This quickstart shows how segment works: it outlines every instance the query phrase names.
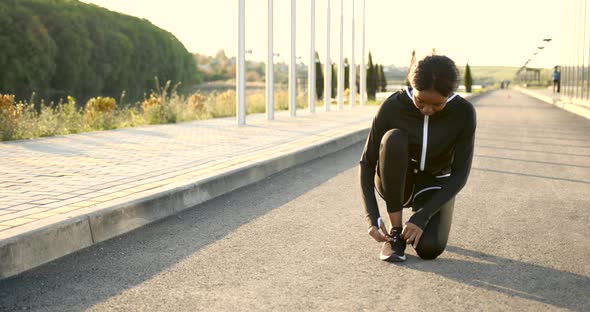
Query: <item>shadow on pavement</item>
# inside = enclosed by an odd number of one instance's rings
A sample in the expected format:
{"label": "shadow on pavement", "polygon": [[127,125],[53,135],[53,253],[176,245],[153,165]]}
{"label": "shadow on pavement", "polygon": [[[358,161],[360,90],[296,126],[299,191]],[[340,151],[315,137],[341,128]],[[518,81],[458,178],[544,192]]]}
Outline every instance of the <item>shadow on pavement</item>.
{"label": "shadow on pavement", "polygon": [[206,246],[223,239],[238,228],[284,205],[343,172],[357,166],[357,162],[350,159],[357,159],[362,149],[362,144],[355,144],[349,148],[274,175],[256,184],[242,188],[227,195],[219,197],[196,207],[147,226],[65,257],[23,274],[0,281],[0,311],[26,310],[31,311],[77,311],[89,308],[149,280],[190,257]]}
{"label": "shadow on pavement", "polygon": [[408,261],[406,267],[420,271],[434,273],[456,281],[487,290],[499,292],[507,295],[540,302],[557,307],[580,311],[588,311],[590,307],[590,277],[554,269],[520,261],[513,260],[462,248],[454,246],[448,246],[446,252],[453,253],[473,259],[469,260],[446,258],[440,258],[434,261]]}
{"label": "shadow on pavement", "polygon": [[530,105],[526,106],[522,105],[502,104],[478,104],[477,107],[480,108],[513,108],[517,107],[519,109],[530,109],[534,110],[545,109],[560,109],[556,107],[550,104],[549,104],[542,106],[534,106]]}
{"label": "shadow on pavement", "polygon": [[521,176],[537,178],[561,181],[577,183],[590,184],[590,181],[572,179],[556,177],[539,175],[531,174],[516,172],[509,171],[484,168],[472,167],[471,170],[477,171],[490,172],[504,174]]}
{"label": "shadow on pavement", "polygon": [[505,143],[515,143],[523,145],[545,146],[549,146],[554,147],[554,146],[575,148],[586,149],[590,148],[590,146],[586,145],[574,144],[562,144],[551,142],[534,142],[522,140],[515,140],[507,139],[503,137],[497,138],[484,137],[478,136],[477,138],[478,142],[483,141],[493,141]]}
{"label": "shadow on pavement", "polygon": [[553,162],[541,161],[526,159],[512,158],[508,157],[494,156],[489,155],[475,154],[474,156],[478,158],[486,158],[493,159],[506,160],[518,162],[519,162],[542,164],[560,166],[579,168],[590,168],[590,166],[581,165],[564,163]]}
{"label": "shadow on pavement", "polygon": [[538,150],[525,149],[521,148],[517,148],[493,146],[489,146],[478,144],[476,144],[476,150],[482,148],[499,150],[504,151],[508,150],[512,151],[525,152],[529,152],[547,154],[565,156],[587,157],[590,157],[590,154],[579,154],[571,153],[557,152]]}
{"label": "shadow on pavement", "polygon": [[[552,140],[569,141],[586,142],[584,143],[590,142],[590,140],[579,136],[579,133],[571,133],[559,135],[553,135],[541,134],[543,133],[538,134],[526,133],[526,137],[530,139],[543,139]],[[502,132],[502,130],[494,130],[492,129],[488,130],[485,128],[481,129],[477,129],[476,137],[480,138],[480,135],[496,136],[512,138],[516,135],[525,135],[521,133],[508,132],[505,128]]]}

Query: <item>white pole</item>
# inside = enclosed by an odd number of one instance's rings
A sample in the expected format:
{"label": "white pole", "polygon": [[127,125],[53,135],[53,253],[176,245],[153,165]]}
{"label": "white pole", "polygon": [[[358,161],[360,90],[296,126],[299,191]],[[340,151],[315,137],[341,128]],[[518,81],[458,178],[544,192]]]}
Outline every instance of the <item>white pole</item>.
{"label": "white pole", "polygon": [[315,100],[316,96],[315,92],[316,86],[316,73],[315,44],[315,0],[311,0],[311,10],[310,17],[311,21],[310,42],[310,57],[308,75],[308,102],[310,114],[315,112]]}
{"label": "white pole", "polygon": [[239,7],[238,30],[239,34],[238,47],[238,58],[236,74],[236,78],[237,84],[236,88],[237,98],[237,119],[238,125],[245,125],[246,121],[245,108],[245,0],[239,0]]}
{"label": "white pole", "polygon": [[365,50],[365,0],[363,0],[363,5],[362,28],[362,50],[360,80],[360,100],[361,106],[364,106],[366,101],[365,99],[366,91],[366,73]]}
{"label": "white pole", "polygon": [[289,106],[290,116],[296,116],[296,59],[295,42],[296,35],[295,31],[296,23],[295,19],[296,17],[296,9],[295,0],[291,0],[291,44],[289,74],[289,86],[288,90],[289,96]]}
{"label": "white pole", "polygon": [[339,59],[338,82],[338,106],[339,110],[343,110],[344,99],[343,95],[344,89],[344,67],[343,44],[343,32],[344,34],[343,28],[344,24],[343,19],[343,0],[341,0],[341,4],[340,9],[341,7],[340,26],[340,48]]}
{"label": "white pole", "polygon": [[266,88],[267,92],[266,97],[267,109],[266,107],[267,116],[267,120],[274,120],[274,62],[273,39],[273,0],[268,0],[268,49],[267,53],[266,76]]}
{"label": "white pole", "polygon": [[352,5],[353,5],[352,12],[352,28],[351,40],[352,44],[351,59],[350,70],[349,81],[350,89],[349,87],[350,94],[350,98],[349,103],[351,108],[355,106],[356,92],[356,75],[355,52],[355,19],[354,0],[353,0]]}
{"label": "white pole", "polygon": [[330,111],[331,95],[331,88],[332,82],[331,83],[332,76],[331,78],[332,67],[330,53],[330,22],[331,24],[330,17],[331,13],[330,12],[330,1],[332,0],[327,0],[328,4],[327,5],[327,28],[326,43],[327,41],[326,50],[325,78],[324,95],[325,111]]}

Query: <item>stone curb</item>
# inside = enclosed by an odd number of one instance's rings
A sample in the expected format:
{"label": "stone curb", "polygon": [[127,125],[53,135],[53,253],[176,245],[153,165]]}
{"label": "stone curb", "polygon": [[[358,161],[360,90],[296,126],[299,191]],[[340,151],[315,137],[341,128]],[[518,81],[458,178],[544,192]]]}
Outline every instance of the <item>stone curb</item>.
{"label": "stone curb", "polygon": [[103,209],[75,216],[65,216],[45,222],[43,226],[0,241],[0,279],[16,275],[95,244],[123,234],[195,206],[206,201],[262,180],[281,171],[338,151],[364,140],[368,134],[369,127],[353,131],[335,138],[328,139],[270,159],[255,161],[230,171],[210,176],[202,180],[187,184],[139,199]]}

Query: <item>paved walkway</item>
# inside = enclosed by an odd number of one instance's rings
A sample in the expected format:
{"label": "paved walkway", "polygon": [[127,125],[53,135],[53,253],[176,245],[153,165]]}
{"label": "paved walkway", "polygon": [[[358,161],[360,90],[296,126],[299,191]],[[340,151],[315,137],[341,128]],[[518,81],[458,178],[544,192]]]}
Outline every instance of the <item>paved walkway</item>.
{"label": "paved walkway", "polygon": [[525,88],[517,86],[516,85],[515,89],[530,96],[534,97],[547,103],[553,104],[560,108],[565,110],[576,114],[586,118],[590,119],[590,103],[586,102],[577,101],[576,103],[572,103],[562,98],[561,94],[553,92],[552,88]]}
{"label": "paved walkway", "polygon": [[525,88],[517,86],[516,89],[522,91],[526,91],[526,93],[544,101],[547,102],[551,103],[560,101],[561,97],[561,93],[554,93],[551,88]]}
{"label": "paved walkway", "polygon": [[[217,177],[250,165],[291,153],[368,128],[377,106],[347,108],[343,111],[319,112],[315,114],[299,111],[294,119],[285,112],[278,112],[274,121],[266,121],[263,114],[247,116],[247,126],[237,126],[234,118],[228,118],[79,134],[23,141],[0,142],[0,243],[0,276],[7,276],[3,271],[19,272],[37,264],[21,265],[23,261],[36,256],[38,249],[51,253],[56,246],[48,247],[34,239],[28,240],[27,245],[39,245],[26,252],[14,247],[23,236],[80,216],[88,215],[168,192],[171,197],[176,189]],[[116,228],[118,234],[165,216],[165,214],[150,219],[142,215],[124,216],[135,223],[127,229]],[[100,240],[97,232],[79,246],[86,246]],[[212,196],[206,195],[183,201],[196,204]],[[63,255],[58,253],[47,259],[36,261],[41,263]],[[80,248],[69,246],[63,253],[74,251]],[[11,261],[20,268],[7,269]],[[52,240],[55,233],[44,239]]]}
{"label": "paved walkway", "polygon": [[0,239],[6,238],[24,225],[35,225],[36,221],[71,212],[87,212],[83,208],[106,205],[116,199],[134,198],[138,194],[145,196],[145,192],[157,192],[159,187],[190,180],[258,158],[305,145],[326,137],[336,136],[361,127],[368,127],[377,107],[357,108],[351,111],[310,114],[298,111],[299,116],[291,119],[285,112],[277,114],[276,121],[268,122],[260,115],[248,116],[248,126],[238,128],[234,118],[228,118],[98,132],[80,134],[31,140],[0,143]]}

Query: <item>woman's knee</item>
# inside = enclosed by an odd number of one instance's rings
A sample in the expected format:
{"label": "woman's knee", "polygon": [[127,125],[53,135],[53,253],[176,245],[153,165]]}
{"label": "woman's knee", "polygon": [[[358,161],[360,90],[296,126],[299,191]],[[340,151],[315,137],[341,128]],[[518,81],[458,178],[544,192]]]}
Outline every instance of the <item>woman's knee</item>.
{"label": "woman's knee", "polygon": [[427,260],[431,260],[436,259],[439,255],[443,253],[446,247],[446,244],[442,245],[443,244],[419,244],[416,249],[416,252],[421,259]]}
{"label": "woman's knee", "polygon": [[407,134],[403,130],[397,129],[391,129],[386,132],[383,136],[381,142],[381,148],[385,148],[389,149],[394,146],[393,150],[399,150],[399,147],[407,148],[408,144],[408,138]]}

